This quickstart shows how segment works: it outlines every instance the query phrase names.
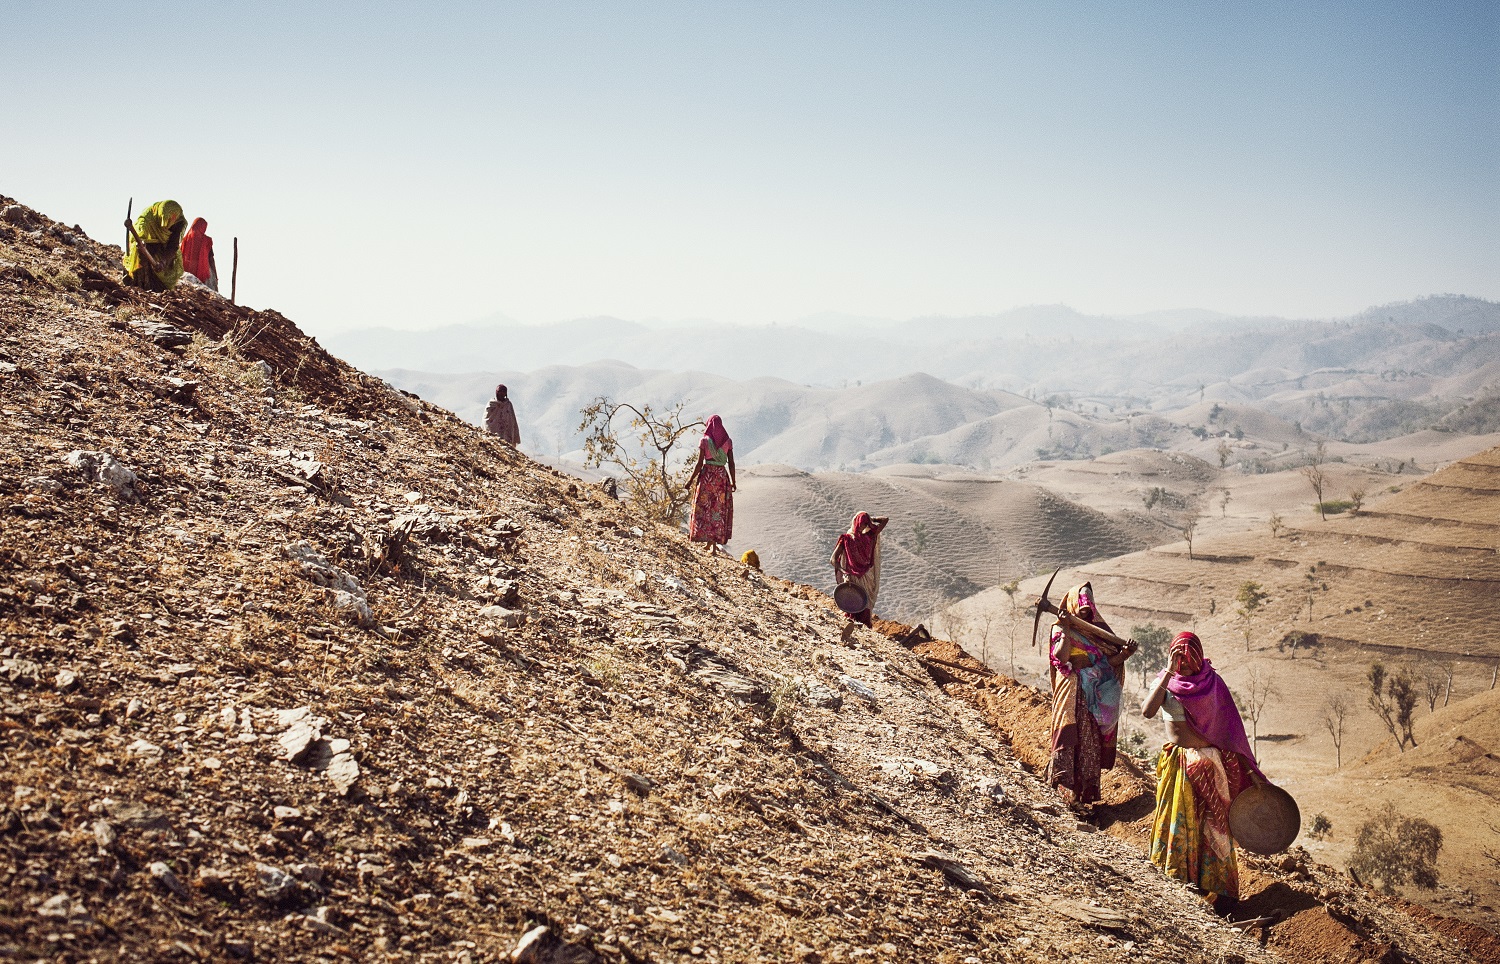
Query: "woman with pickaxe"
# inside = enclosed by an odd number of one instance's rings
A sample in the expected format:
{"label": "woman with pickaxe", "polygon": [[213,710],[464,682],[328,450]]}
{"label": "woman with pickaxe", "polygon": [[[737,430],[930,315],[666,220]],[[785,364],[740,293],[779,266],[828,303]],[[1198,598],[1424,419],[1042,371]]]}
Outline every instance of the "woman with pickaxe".
{"label": "woman with pickaxe", "polygon": [[124,257],[125,284],[153,291],[171,290],[184,274],[180,243],[186,224],[181,206],[173,200],[165,200],[152,205],[142,212],[133,224],[127,220],[125,224],[130,236],[130,243]]}

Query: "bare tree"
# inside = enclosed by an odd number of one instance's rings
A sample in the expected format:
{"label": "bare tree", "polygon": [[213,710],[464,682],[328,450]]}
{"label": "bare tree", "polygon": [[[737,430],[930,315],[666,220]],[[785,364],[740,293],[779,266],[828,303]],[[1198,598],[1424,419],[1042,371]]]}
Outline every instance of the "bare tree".
{"label": "bare tree", "polygon": [[1324,507],[1324,491],[1328,480],[1322,467],[1326,459],[1326,444],[1320,441],[1316,446],[1313,452],[1306,456],[1306,463],[1301,469],[1302,474],[1312,488],[1316,498],[1316,506],[1322,519],[1326,522],[1326,513]]}
{"label": "bare tree", "polygon": [[1232,449],[1225,440],[1221,438],[1218,443],[1217,452],[1220,468],[1223,469],[1227,467],[1227,463],[1232,453]]}
{"label": "bare tree", "polygon": [[1446,682],[1451,678],[1451,669],[1446,673],[1441,665],[1428,660],[1423,660],[1419,666],[1420,681],[1422,686],[1422,694],[1429,707],[1429,712],[1435,712],[1437,701],[1443,696]]}
{"label": "bare tree", "polygon": [[[691,470],[691,458],[673,459],[673,450],[686,435],[703,425],[702,421],[684,422],[682,413],[686,403],[680,402],[659,413],[650,406],[614,401],[606,396],[600,396],[581,411],[583,418],[577,431],[588,432],[584,439],[585,463],[590,468],[608,464],[618,467],[628,478],[627,496],[630,502],[647,517],[671,524],[681,524],[687,503],[691,496],[687,483]],[[624,412],[630,415],[629,427],[636,435],[634,446],[625,441],[613,420]]]}
{"label": "bare tree", "polygon": [[1231,500],[1232,496],[1229,488],[1223,488],[1219,502],[1221,510],[1221,518],[1227,517],[1227,506]]}
{"label": "bare tree", "polygon": [[1185,520],[1181,530],[1187,544],[1189,561],[1193,559],[1193,544],[1200,517],[1197,508],[1191,508]]}
{"label": "bare tree", "polygon": [[981,661],[988,668],[988,639],[994,621],[997,615],[993,609],[985,606],[975,618],[981,637]]}
{"label": "bare tree", "polygon": [[1352,513],[1358,515],[1362,509],[1363,504],[1367,496],[1367,492],[1365,486],[1360,486],[1352,490],[1349,497]]}
{"label": "bare tree", "polygon": [[1019,579],[1013,579],[1008,583],[1003,584],[999,587],[1008,597],[1011,609],[1009,622],[1010,666],[1013,675],[1015,671],[1015,632],[1017,607],[1016,596],[1019,589]]}
{"label": "bare tree", "polygon": [[1345,698],[1339,693],[1328,698],[1324,704],[1322,722],[1330,734],[1336,751],[1336,769],[1341,767],[1341,749],[1344,736],[1345,721],[1349,710],[1349,706]]}
{"label": "bare tree", "polygon": [[962,640],[969,632],[971,624],[969,619],[959,608],[961,600],[954,598],[949,598],[939,612],[942,628],[948,639],[953,642],[962,645]]}
{"label": "bare tree", "polygon": [[1246,698],[1242,713],[1251,723],[1252,733],[1252,747],[1258,757],[1258,724],[1269,702],[1279,694],[1266,673],[1258,666],[1252,666],[1246,678]]}
{"label": "bare tree", "polygon": [[1285,528],[1284,521],[1281,515],[1274,511],[1268,519],[1268,525],[1271,530],[1273,539],[1279,538],[1280,534]]}

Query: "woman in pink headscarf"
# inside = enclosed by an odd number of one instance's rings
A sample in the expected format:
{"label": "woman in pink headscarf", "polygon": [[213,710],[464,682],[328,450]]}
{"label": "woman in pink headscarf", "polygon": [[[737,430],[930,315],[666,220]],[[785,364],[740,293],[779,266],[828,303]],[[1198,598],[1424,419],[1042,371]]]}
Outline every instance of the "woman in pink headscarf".
{"label": "woman in pink headscarf", "polygon": [[[850,582],[860,586],[867,595],[867,607],[859,613],[846,614],[847,619],[871,627],[873,623],[873,607],[878,596],[880,575],[880,551],[879,536],[889,521],[887,517],[872,517],[866,512],[859,512],[853,518],[848,530],[840,535],[830,561],[834,568],[836,583]],[[846,631],[852,631],[852,625],[846,625]]]}
{"label": "woman in pink headscarf", "polygon": [[1168,738],[1159,755],[1157,765],[1158,787],[1150,850],[1150,859],[1170,877],[1196,888],[1220,910],[1228,910],[1238,900],[1238,873],[1227,814],[1234,798],[1253,783],[1264,782],[1229,688],[1203,654],[1201,642],[1192,632],[1182,632],[1172,641],[1169,667],[1161,673],[1141,709],[1147,720],[1162,713]]}
{"label": "woman in pink headscarf", "polygon": [[713,415],[707,421],[704,433],[699,443],[697,461],[687,481],[688,486],[694,488],[692,507],[689,518],[689,540],[707,543],[710,552],[720,551],[732,536],[733,512],[733,493],[737,487],[732,442],[719,415]]}

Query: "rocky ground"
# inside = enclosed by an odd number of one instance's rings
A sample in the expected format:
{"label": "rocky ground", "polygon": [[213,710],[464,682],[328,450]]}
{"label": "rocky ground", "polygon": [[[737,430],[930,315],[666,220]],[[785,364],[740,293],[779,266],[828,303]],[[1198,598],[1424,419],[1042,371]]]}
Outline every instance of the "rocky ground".
{"label": "rocky ground", "polygon": [[[818,595],[699,552],[677,532],[640,523],[602,492],[537,465],[451,416],[339,363],[280,315],[233,306],[200,287],[153,295],[116,286],[118,251],[0,198],[0,958],[29,960],[832,961],[1263,961],[1282,955],[1261,933],[1243,933],[1155,871],[1133,845],[1071,817],[973,706],[899,642],[863,628],[849,638]],[[1379,920],[1372,932],[1385,960],[1469,960],[1460,940]]]}

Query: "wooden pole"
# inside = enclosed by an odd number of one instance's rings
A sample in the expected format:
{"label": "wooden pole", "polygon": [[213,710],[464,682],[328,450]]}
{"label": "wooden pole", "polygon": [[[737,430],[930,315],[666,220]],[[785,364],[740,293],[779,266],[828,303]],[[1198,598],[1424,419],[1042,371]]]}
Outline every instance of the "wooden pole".
{"label": "wooden pole", "polygon": [[233,238],[233,255],[231,285],[231,304],[236,304],[237,284],[238,250],[238,241],[237,236]]}
{"label": "wooden pole", "polygon": [[[130,223],[132,219],[133,205],[133,196],[128,200],[126,223]],[[130,233],[128,229],[125,241],[125,251],[128,255],[130,240]]]}

